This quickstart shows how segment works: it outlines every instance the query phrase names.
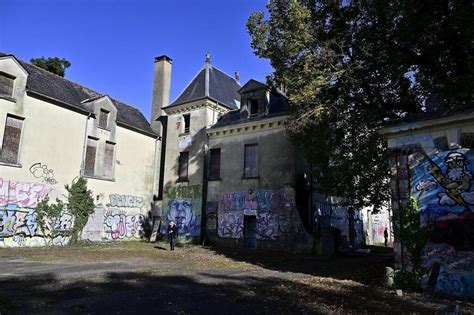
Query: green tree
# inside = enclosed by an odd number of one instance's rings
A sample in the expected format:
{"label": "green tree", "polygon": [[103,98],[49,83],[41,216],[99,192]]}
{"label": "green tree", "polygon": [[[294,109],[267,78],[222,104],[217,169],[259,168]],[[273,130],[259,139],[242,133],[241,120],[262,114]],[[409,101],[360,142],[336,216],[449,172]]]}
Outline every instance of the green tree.
{"label": "green tree", "polygon": [[94,200],[92,196],[92,191],[87,188],[87,179],[83,177],[79,177],[78,179],[71,184],[71,186],[67,185],[65,187],[68,193],[68,209],[74,218],[74,222],[73,227],[71,233],[71,237],[70,244],[76,243],[79,237],[79,236],[87,222],[89,217],[94,211]]}
{"label": "green tree", "polygon": [[472,104],[472,93],[474,89],[473,12],[471,1],[417,1],[395,0],[391,1],[323,0],[274,0],[267,3],[268,17],[262,12],[253,13],[248,19],[247,27],[251,37],[251,45],[257,55],[269,59],[275,72],[267,79],[276,86],[285,85],[292,109],[287,129],[291,139],[314,165],[316,179],[320,190],[334,195],[345,196],[346,203],[359,207],[372,204],[377,207],[389,199],[387,177],[387,151],[382,140],[375,130],[385,122],[420,114],[428,105],[439,108],[460,109]]}
{"label": "green tree", "polygon": [[46,57],[43,57],[39,58],[33,58],[29,61],[33,64],[43,69],[60,76],[63,77],[65,76],[65,70],[71,66],[71,63],[67,60],[63,58],[61,59],[57,57],[52,57],[44,58]]}

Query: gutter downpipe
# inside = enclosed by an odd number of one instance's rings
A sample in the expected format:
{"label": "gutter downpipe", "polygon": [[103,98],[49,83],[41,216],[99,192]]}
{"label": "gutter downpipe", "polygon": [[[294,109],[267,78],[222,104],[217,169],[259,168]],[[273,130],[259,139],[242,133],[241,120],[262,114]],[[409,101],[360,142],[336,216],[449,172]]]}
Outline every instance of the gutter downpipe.
{"label": "gutter downpipe", "polygon": [[82,160],[81,163],[80,172],[79,176],[81,177],[84,175],[85,163],[86,148],[88,129],[88,124],[89,120],[92,115],[92,113],[88,113],[87,117],[86,118],[86,122],[84,135],[83,148]]}

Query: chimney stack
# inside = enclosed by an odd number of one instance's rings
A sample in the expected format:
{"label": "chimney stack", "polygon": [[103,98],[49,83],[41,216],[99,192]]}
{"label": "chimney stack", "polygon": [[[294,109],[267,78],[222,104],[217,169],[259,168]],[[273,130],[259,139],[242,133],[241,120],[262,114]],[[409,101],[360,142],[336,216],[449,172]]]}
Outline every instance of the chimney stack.
{"label": "chimney stack", "polygon": [[154,71],[153,95],[152,102],[151,126],[154,131],[160,133],[160,123],[156,121],[160,116],[165,115],[162,108],[169,105],[170,88],[171,78],[171,69],[172,59],[165,55],[163,55],[155,58]]}
{"label": "chimney stack", "polygon": [[238,82],[240,82],[240,72],[241,71],[237,70],[235,72],[235,80]]}

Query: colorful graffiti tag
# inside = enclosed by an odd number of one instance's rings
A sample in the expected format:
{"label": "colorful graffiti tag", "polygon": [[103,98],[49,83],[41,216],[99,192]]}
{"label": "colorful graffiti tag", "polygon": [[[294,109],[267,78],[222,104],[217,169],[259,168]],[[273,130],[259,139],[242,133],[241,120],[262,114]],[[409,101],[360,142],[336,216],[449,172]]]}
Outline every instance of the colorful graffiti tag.
{"label": "colorful graffiti tag", "polygon": [[37,204],[38,200],[42,199],[45,196],[51,191],[51,187],[44,184],[38,183],[21,182],[4,180],[5,179],[0,179],[0,206],[4,206],[8,204],[14,204],[20,206],[20,207],[35,208]]}
{"label": "colorful graffiti tag", "polygon": [[65,211],[59,218],[46,218],[43,225],[43,229],[40,228],[36,218],[35,209],[39,201],[52,191],[51,186],[41,183],[22,182],[0,179],[0,247],[37,246],[43,246],[48,244],[65,245],[69,240],[69,232],[73,225],[73,217]]}
{"label": "colorful graffiti tag", "polygon": [[237,239],[243,237],[244,221],[244,215],[255,215],[257,224],[256,231],[256,238],[259,240],[278,240],[282,234],[288,234],[291,230],[290,212],[294,208],[293,201],[284,190],[279,190],[273,191],[267,190],[265,191],[257,191],[253,193],[247,192],[240,192],[225,194],[222,196],[221,205],[218,218],[218,236],[224,238],[233,238]]}
{"label": "colorful graffiti tag", "polygon": [[69,239],[69,233],[73,225],[73,216],[67,213],[63,213],[59,218],[46,218],[44,222],[44,230],[40,229],[34,209],[19,207],[13,204],[0,207],[0,246],[10,247],[23,246],[44,246],[51,242],[56,245],[66,245]]}
{"label": "colorful graffiti tag", "polygon": [[431,279],[430,285],[425,281],[425,286],[430,286],[434,291],[459,296],[474,296],[474,271],[473,267],[474,247],[474,214],[471,209],[474,204],[474,192],[472,188],[472,183],[474,152],[466,149],[444,151],[430,157],[413,167],[412,181],[412,195],[417,199],[420,210],[420,221],[422,225],[432,225],[432,234],[430,240],[425,249],[425,267],[427,272],[426,277]]}
{"label": "colorful graffiti tag", "polygon": [[162,217],[165,221],[162,227],[162,233],[166,235],[166,230],[169,222],[173,220],[176,224],[178,228],[178,240],[182,242],[189,241],[200,235],[201,227],[201,223],[202,193],[200,185],[193,185],[191,186],[180,186],[176,187],[168,186],[165,189],[165,200],[162,212]]}
{"label": "colorful graffiti tag", "polygon": [[144,236],[144,232],[145,216],[136,212],[141,210],[144,205],[144,201],[142,197],[127,195],[111,194],[109,197],[110,203],[107,204],[107,210],[105,213],[103,220],[103,227],[104,231],[103,240],[112,240],[135,239],[140,238]]}
{"label": "colorful graffiti tag", "polygon": [[108,211],[105,216],[104,221],[104,225],[105,239],[110,240],[114,240],[128,238],[139,238],[143,236],[145,217],[140,214],[128,215],[125,213],[113,213],[112,211]]}

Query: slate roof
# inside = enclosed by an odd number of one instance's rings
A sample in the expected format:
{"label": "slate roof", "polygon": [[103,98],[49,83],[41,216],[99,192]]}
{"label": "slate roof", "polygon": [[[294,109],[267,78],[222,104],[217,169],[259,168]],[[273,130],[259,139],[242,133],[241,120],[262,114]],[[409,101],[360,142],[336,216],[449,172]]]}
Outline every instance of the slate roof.
{"label": "slate roof", "polygon": [[[248,117],[246,113],[242,113],[240,109],[233,110],[222,115],[214,125],[210,129],[220,128],[221,127],[243,123],[260,121],[275,117],[288,115],[289,109],[289,103],[287,97],[277,91],[271,91],[270,96],[270,101],[268,105],[268,113]],[[239,90],[240,95],[248,92],[263,89],[270,89],[267,85],[258,81],[251,79]]]}
{"label": "slate roof", "polygon": [[206,62],[196,75],[181,93],[168,107],[176,106],[182,104],[206,98],[216,101],[231,110],[239,108],[240,98],[238,91],[241,87],[240,83],[234,78],[215,67],[210,64],[210,62]]}
{"label": "slate roof", "polygon": [[[23,66],[28,73],[27,86],[27,90],[46,97],[51,98],[71,106],[82,111],[90,112],[81,102],[100,97],[104,95],[54,74],[28,63],[18,59],[15,57],[18,62]],[[151,128],[149,123],[143,114],[138,109],[112,98],[111,99],[117,109],[117,123],[132,127],[151,135],[156,136]],[[0,52],[0,57],[13,55]]]}

